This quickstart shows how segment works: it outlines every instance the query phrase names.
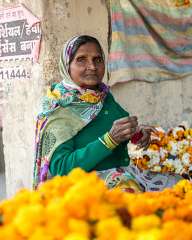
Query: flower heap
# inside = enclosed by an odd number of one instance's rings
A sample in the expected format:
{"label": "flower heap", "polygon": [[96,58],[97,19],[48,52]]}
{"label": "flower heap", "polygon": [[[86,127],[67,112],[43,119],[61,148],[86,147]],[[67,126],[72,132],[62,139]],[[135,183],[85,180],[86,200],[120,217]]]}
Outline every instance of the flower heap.
{"label": "flower heap", "polygon": [[161,128],[157,128],[157,132],[152,134],[152,140],[150,145],[147,150],[137,149],[137,146],[131,143],[128,144],[129,152],[132,163],[136,165],[139,169],[146,170],[148,169],[152,171],[157,172],[167,173],[167,172],[179,174],[185,176],[189,179],[192,175],[192,128],[188,128],[187,126],[181,125],[180,126],[170,129],[166,132]]}
{"label": "flower heap", "polygon": [[23,190],[16,194],[12,199],[6,200],[0,203],[0,240],[99,240],[123,240],[127,239],[134,240],[152,240],[183,239],[187,240],[192,239],[192,210],[191,206],[192,198],[192,184],[186,180],[182,180],[173,189],[167,189],[162,192],[146,193],[134,194],[122,192],[117,188],[109,191],[104,185],[103,181],[99,179],[95,173],[86,173],[79,169],[75,169],[68,177],[56,177],[41,185],[37,191],[33,191]]}

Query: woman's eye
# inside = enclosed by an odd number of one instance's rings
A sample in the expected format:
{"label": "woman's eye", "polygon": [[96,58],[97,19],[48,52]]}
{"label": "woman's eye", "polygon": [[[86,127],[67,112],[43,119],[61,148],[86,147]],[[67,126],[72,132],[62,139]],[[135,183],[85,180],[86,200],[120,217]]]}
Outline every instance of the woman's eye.
{"label": "woman's eye", "polygon": [[103,61],[102,57],[97,57],[95,60],[96,63],[102,63]]}
{"label": "woman's eye", "polygon": [[85,63],[86,61],[87,60],[83,57],[79,57],[78,59],[77,57],[77,62],[80,63]]}

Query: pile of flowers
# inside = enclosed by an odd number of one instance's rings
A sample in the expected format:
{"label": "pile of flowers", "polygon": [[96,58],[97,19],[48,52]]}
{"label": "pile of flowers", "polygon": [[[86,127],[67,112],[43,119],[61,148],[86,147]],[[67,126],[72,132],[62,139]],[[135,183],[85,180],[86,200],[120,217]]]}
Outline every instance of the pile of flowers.
{"label": "pile of flowers", "polygon": [[192,184],[187,180],[180,181],[176,186],[171,189],[167,189],[162,192],[144,193],[134,194],[123,192],[118,189],[108,190],[105,186],[102,180],[97,177],[96,173],[86,173],[79,169],[76,169],[68,176],[54,178],[41,185],[37,191],[22,190],[11,199],[0,202],[0,240],[99,240],[152,240],[183,239],[187,240],[192,239]]}
{"label": "pile of flowers", "polygon": [[147,169],[156,172],[163,172],[161,173],[169,172],[179,174],[191,179],[192,173],[192,128],[187,127],[187,124],[182,124],[177,127],[170,129],[166,131],[159,127],[157,128],[157,132],[152,134],[152,140],[150,145],[147,150],[137,149],[137,146],[131,143],[128,144],[129,153],[132,163],[136,165],[139,169],[145,170]]}

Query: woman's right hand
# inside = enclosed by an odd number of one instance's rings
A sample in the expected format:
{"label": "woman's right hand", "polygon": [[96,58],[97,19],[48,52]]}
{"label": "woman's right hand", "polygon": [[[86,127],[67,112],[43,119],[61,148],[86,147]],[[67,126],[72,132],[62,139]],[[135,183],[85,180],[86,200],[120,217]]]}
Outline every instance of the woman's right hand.
{"label": "woman's right hand", "polygon": [[113,124],[111,130],[110,129],[109,134],[116,143],[120,144],[120,143],[130,139],[133,134],[134,134],[137,129],[138,125],[137,117],[135,116],[131,116],[129,117],[125,117],[117,120],[113,122]]}

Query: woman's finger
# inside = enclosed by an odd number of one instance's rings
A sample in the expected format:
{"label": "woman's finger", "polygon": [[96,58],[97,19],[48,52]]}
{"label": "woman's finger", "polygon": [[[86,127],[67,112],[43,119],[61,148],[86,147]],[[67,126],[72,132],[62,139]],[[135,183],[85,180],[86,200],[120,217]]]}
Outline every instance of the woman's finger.
{"label": "woman's finger", "polygon": [[117,130],[118,131],[123,132],[121,131],[130,130],[134,130],[130,132],[133,132],[131,133],[135,132],[136,129],[138,125],[137,122],[131,122],[133,123],[129,122],[128,123],[120,125],[118,125],[116,126]]}
{"label": "woman's finger", "polygon": [[129,122],[137,122],[137,117],[136,116],[132,116],[130,117],[126,117],[118,119],[114,122],[115,124],[120,125],[118,124],[122,125],[120,124],[125,124]]}
{"label": "woman's finger", "polygon": [[145,148],[145,149],[149,146],[150,142],[150,133],[145,131],[141,131],[143,132],[143,137],[139,140],[138,145],[140,148]]}
{"label": "woman's finger", "polygon": [[125,137],[128,136],[129,138],[135,133],[137,128],[136,127],[132,127],[132,128],[125,129],[120,132],[120,135]]}
{"label": "woman's finger", "polygon": [[144,125],[139,125],[139,127],[141,130],[145,130],[145,131],[157,133],[158,132],[156,128],[154,126]]}

